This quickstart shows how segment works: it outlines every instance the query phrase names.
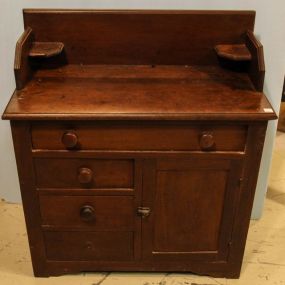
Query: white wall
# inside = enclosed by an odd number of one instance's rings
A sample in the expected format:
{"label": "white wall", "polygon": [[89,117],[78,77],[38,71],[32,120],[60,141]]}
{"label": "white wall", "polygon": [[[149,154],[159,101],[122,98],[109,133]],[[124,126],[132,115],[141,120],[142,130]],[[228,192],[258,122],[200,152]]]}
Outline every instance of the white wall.
{"label": "white wall", "polygon": [[[256,10],[257,14],[255,33],[264,45],[266,65],[265,91],[275,110],[279,110],[280,100],[285,70],[285,18],[283,14],[285,11],[285,4],[284,0],[274,0],[269,3],[268,0],[242,0],[238,1],[230,0],[158,0],[119,0],[121,1],[113,0],[84,0],[80,1],[70,0],[51,0],[47,1],[25,0],[0,0],[0,94],[1,98],[0,103],[0,110],[2,111],[7,103],[12,92],[15,87],[13,72],[14,49],[16,41],[23,30],[22,12],[22,8],[86,8],[103,9],[107,8],[112,9],[184,9],[219,9],[228,10],[235,9]],[[10,201],[20,201],[20,195],[9,125],[8,121],[0,121],[0,196]],[[268,129],[265,146],[258,183],[253,214],[254,219],[260,217],[262,211],[264,198],[266,191],[273,144],[276,127],[276,122],[271,122]]]}

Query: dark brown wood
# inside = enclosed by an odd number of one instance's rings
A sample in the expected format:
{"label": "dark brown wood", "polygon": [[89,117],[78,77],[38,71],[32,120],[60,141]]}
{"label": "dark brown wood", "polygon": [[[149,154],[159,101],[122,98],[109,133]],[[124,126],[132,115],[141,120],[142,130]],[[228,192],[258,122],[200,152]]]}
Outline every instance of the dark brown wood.
{"label": "dark brown wood", "polygon": [[78,138],[76,133],[72,131],[67,131],[63,133],[61,139],[62,144],[66,147],[64,148],[71,149],[76,148],[76,147],[78,144]]}
{"label": "dark brown wood", "polygon": [[[255,17],[255,12],[251,11],[242,12],[238,11],[125,11],[106,11],[34,10],[24,10],[24,19],[25,27],[31,27],[34,32],[36,41],[47,42],[63,42],[65,46],[66,57],[69,64],[170,64],[207,65],[216,63],[216,57],[213,48],[220,43],[241,43],[243,40],[242,36],[246,30],[253,30]],[[209,32],[214,28],[215,32]]]}
{"label": "dark brown wood", "polygon": [[[264,94],[256,92],[247,74],[227,70],[214,66],[207,67],[195,66],[190,67],[180,66],[164,66],[160,67],[142,66],[69,66],[50,71],[41,70],[27,86],[21,91],[15,92],[4,114],[4,119],[31,119],[46,120],[59,119],[70,120],[74,119],[79,120],[86,119],[90,120],[115,119],[136,119],[205,120],[244,120],[248,119],[261,120],[274,119],[275,115],[271,106]],[[271,109],[271,112],[264,112]]]}
{"label": "dark brown wood", "polygon": [[80,208],[80,216],[82,220],[87,222],[95,220],[95,211],[93,206],[87,205],[85,205]]}
{"label": "dark brown wood", "polygon": [[[190,272],[218,277],[239,278],[266,129],[267,121],[277,117],[262,91],[264,72],[262,47],[253,34],[255,12],[235,11],[110,11],[24,10],[26,31],[16,47],[16,61],[19,67],[16,74],[17,88],[2,117],[12,120],[11,124],[30,247],[35,276],[46,276],[85,271],[141,271]],[[225,60],[231,64],[223,64],[221,56]]]}
{"label": "dark brown wood", "polygon": [[284,76],[283,91],[282,89],[281,101],[279,113],[278,123],[277,128],[278,131],[285,132],[285,101],[285,78]]}
{"label": "dark brown wood", "polygon": [[29,57],[38,57],[47,58],[58,55],[59,54],[63,51],[64,45],[63,43],[59,42],[33,42],[33,43],[29,51]]}
{"label": "dark brown wood", "polygon": [[[148,216],[143,224],[145,258],[156,260],[163,260],[167,257],[172,260],[188,260],[195,259],[225,261],[227,257],[229,242],[231,238],[232,227],[227,221],[231,221],[235,212],[234,198],[240,175],[241,167],[241,163],[235,167],[236,163],[229,160],[219,159],[208,160],[182,159],[178,159],[165,160],[161,159],[154,162],[152,166],[146,164],[146,178],[152,184],[146,184],[143,203],[152,209],[150,216]],[[227,212],[223,207],[228,207]]]}
{"label": "dark brown wood", "polygon": [[78,172],[78,179],[79,183],[84,184],[90,184],[93,180],[93,171],[89,168],[85,167],[81,167]]}
{"label": "dark brown wood", "polygon": [[[190,124],[186,122],[174,123],[169,123],[135,122],[113,122],[95,123],[72,123],[72,133],[76,140],[77,146],[76,150],[200,150],[204,150],[204,146],[201,143],[202,138],[205,133],[211,133],[214,143],[211,150],[224,151],[244,151],[247,132],[247,126],[242,124],[241,125],[227,124],[223,125],[219,124]],[[32,126],[32,140],[34,149],[42,149],[55,150],[66,149],[62,143],[61,138],[69,127],[69,124],[52,123],[37,123]]]}
{"label": "dark brown wood", "polygon": [[[68,228],[81,230],[81,229],[97,231],[134,231],[134,220],[136,216],[132,214],[135,213],[134,202],[134,198],[130,196],[125,197],[123,196],[66,196],[40,195],[40,201],[42,224],[44,228]],[[87,220],[83,217],[82,208],[87,208],[85,207],[93,208],[94,214],[94,219]]]}
{"label": "dark brown wood", "polygon": [[31,154],[30,125],[26,122],[17,122],[11,121],[11,127],[15,152],[22,199],[28,236],[30,251],[32,259],[32,264],[35,277],[36,276],[48,276],[49,274],[46,268],[46,257],[44,237],[40,227],[41,223],[40,208],[40,204],[36,190],[35,173],[30,169],[33,169],[33,162]]}
{"label": "dark brown wood", "polygon": [[231,45],[227,44],[229,45],[219,45],[215,46],[215,50],[218,56],[224,58],[235,61],[250,61],[252,58],[251,54],[247,48],[245,44],[241,44]]}
{"label": "dark brown wood", "polygon": [[27,27],[22,35],[18,41],[16,45],[15,55],[14,68],[15,77],[16,83],[16,89],[21,90],[32,77],[32,71],[30,66],[29,61],[28,55],[33,42],[34,36],[32,29],[29,27]]}
{"label": "dark brown wood", "polygon": [[[208,152],[202,151],[131,151],[125,150],[127,151],[99,150],[91,150],[89,151],[77,151],[72,153],[72,157],[77,158],[101,158],[105,159],[108,158],[115,159],[113,158],[122,159],[145,158],[152,158],[154,157],[159,158],[163,157],[167,158],[176,157],[186,157],[191,156],[199,158],[205,158],[214,157],[238,159],[244,155],[244,151],[206,151]],[[49,158],[53,157],[70,158],[70,152],[61,150],[32,150],[33,157],[38,158]]]}
{"label": "dark brown wood", "polygon": [[203,132],[200,138],[200,146],[202,150],[209,150],[214,148],[215,144],[215,139],[213,133],[207,132]]}
{"label": "dark brown wood", "polygon": [[[143,159],[136,159],[135,162],[134,182],[135,186],[134,205],[135,209],[138,209],[141,205],[143,192],[142,194],[143,180]],[[142,219],[138,218],[136,218],[134,222],[134,229],[135,227],[134,234],[134,259],[137,260],[141,261],[142,249]]]}
{"label": "dark brown wood", "polygon": [[61,275],[64,273],[74,273],[80,271],[93,271],[95,270],[100,272],[105,271],[112,271],[112,268],[116,267],[118,271],[135,271],[142,272],[140,271],[159,272],[170,272],[168,273],[177,272],[189,272],[188,266],[191,264],[191,270],[197,274],[204,275],[209,275],[215,277],[226,277],[227,263],[223,262],[214,262],[192,261],[194,260],[189,261],[177,262],[161,261],[155,264],[148,262],[144,261],[140,262],[131,261],[121,261],[117,262],[103,261],[101,262],[89,260],[90,261],[58,261],[54,260],[52,261],[47,261],[47,267],[50,272],[53,272],[53,275]]}
{"label": "dark brown wood", "polygon": [[[69,156],[69,159],[51,158],[40,158],[34,159],[35,172],[36,174],[38,188],[65,188],[69,189],[92,188],[133,188],[133,182],[134,164],[132,160],[83,159],[76,159]],[[84,183],[78,175],[82,168],[88,168],[94,174],[88,178],[88,183]]]}
{"label": "dark brown wood", "polygon": [[132,188],[96,188],[98,189],[84,187],[86,188],[72,189],[71,187],[70,189],[62,188],[39,188],[37,192],[41,195],[55,195],[76,196],[82,196],[86,195],[93,196],[91,195],[107,196],[111,195],[116,196],[132,196],[137,195],[136,191]]}
{"label": "dark brown wood", "polygon": [[262,92],[263,90],[265,71],[265,65],[264,60],[263,47],[261,43],[257,40],[252,31],[248,31],[246,35],[246,45],[250,52],[252,56],[252,59],[250,63],[249,70],[249,75],[257,91],[258,91]]}
{"label": "dark brown wood", "polygon": [[241,268],[249,225],[252,208],[260,164],[266,132],[267,126],[267,122],[259,122],[251,125],[249,129],[248,141],[247,142],[245,165],[243,171],[238,200],[237,199],[236,217],[234,221],[234,224],[231,244],[232,246],[229,257],[229,262],[232,268],[232,278],[236,278],[239,277]]}
{"label": "dark brown wood", "polygon": [[110,262],[114,260],[133,260],[133,240],[131,232],[83,232],[68,232],[62,231],[58,232],[54,231],[46,231],[44,234],[46,243],[47,255],[48,260],[62,260],[69,261],[73,260],[77,261],[84,260],[96,260],[99,262],[109,260]]}

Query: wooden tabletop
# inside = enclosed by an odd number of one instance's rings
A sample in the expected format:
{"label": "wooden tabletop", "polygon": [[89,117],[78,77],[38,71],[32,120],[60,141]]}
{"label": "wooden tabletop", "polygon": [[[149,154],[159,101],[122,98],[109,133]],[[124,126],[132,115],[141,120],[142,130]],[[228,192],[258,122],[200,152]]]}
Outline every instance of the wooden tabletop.
{"label": "wooden tabletop", "polygon": [[256,92],[247,74],[234,72],[215,66],[151,66],[91,65],[70,65],[60,68],[45,70],[40,70],[35,73],[33,79],[21,90],[14,93],[2,118],[11,120],[18,119],[38,120],[45,119],[63,119],[67,120],[86,119],[90,120],[103,119],[135,119],[192,120],[268,120],[277,118],[264,94]]}

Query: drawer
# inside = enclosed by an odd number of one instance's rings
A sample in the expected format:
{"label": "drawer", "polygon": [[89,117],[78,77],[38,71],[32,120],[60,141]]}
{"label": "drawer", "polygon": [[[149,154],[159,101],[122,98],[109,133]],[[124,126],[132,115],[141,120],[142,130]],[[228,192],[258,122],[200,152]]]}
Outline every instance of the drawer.
{"label": "drawer", "polygon": [[129,260],[133,259],[133,232],[70,232],[66,231],[60,232],[46,231],[44,234],[45,243],[47,259],[51,260],[82,261],[87,260],[85,261],[97,260],[101,261],[108,260],[112,261],[121,260]]}
{"label": "drawer", "polygon": [[62,150],[66,149],[73,150],[163,150],[175,150],[179,151],[188,150],[196,150],[243,151],[246,143],[247,125],[231,124],[220,125],[216,124],[191,124],[183,122],[179,123],[175,122],[171,123],[155,122],[116,122],[68,123],[53,123],[39,122],[32,125],[32,144],[34,149],[53,150]]}
{"label": "drawer", "polygon": [[134,161],[130,159],[122,160],[96,159],[67,158],[63,159],[57,158],[35,158],[34,162],[36,177],[36,183],[38,188],[66,188],[70,189],[87,188],[133,188],[134,165]]}
{"label": "drawer", "polygon": [[40,195],[40,209],[43,228],[61,227],[66,228],[84,228],[98,231],[111,230],[132,231],[134,227],[134,202],[133,197],[129,196],[67,196],[45,195]]}

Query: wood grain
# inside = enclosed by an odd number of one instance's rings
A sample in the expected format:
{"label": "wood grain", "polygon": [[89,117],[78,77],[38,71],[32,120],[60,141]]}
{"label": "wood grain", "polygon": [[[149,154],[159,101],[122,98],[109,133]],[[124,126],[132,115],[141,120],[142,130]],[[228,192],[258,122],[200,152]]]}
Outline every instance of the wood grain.
{"label": "wood grain", "polygon": [[28,236],[30,251],[32,259],[33,272],[35,276],[48,276],[48,272],[46,269],[46,262],[45,241],[40,227],[41,223],[39,200],[36,190],[35,183],[35,175],[33,171],[33,163],[31,153],[30,126],[25,122],[13,122],[12,120],[11,125],[14,147],[17,165],[21,193]]}
{"label": "wood grain", "polygon": [[54,56],[55,56],[61,53],[64,47],[64,44],[60,42],[33,42],[29,52],[29,57],[41,57],[48,58]]}
{"label": "wood grain", "polygon": [[218,45],[215,47],[215,51],[216,51],[218,56],[224,58],[235,61],[250,61],[252,58],[251,54],[247,48],[245,44],[240,44],[238,45]]}
{"label": "wood grain", "polygon": [[[88,229],[91,231],[134,231],[134,221],[136,217],[132,214],[135,213],[133,197],[113,196],[64,196],[42,195],[39,197],[40,203],[41,215],[43,228],[68,228],[81,230]],[[90,221],[83,220],[80,215],[80,211],[83,206],[90,206],[94,208],[94,219]]]}
{"label": "wood grain", "polygon": [[15,52],[14,69],[16,84],[16,89],[21,90],[32,77],[32,70],[29,61],[29,57],[28,57],[31,46],[34,39],[34,34],[31,28],[27,27],[17,42]]}
{"label": "wood grain", "polygon": [[265,67],[264,58],[263,47],[262,45],[257,39],[254,35],[252,31],[248,31],[246,35],[246,45],[247,47],[251,53],[252,57],[252,59],[249,66],[249,75],[257,91],[263,92],[263,89],[265,73]]}
{"label": "wood grain", "polygon": [[272,108],[264,94],[255,91],[247,75],[225,70],[219,67],[188,67],[178,66],[174,67],[120,66],[74,66],[45,72],[41,71],[22,91],[15,92],[4,114],[3,119],[31,119],[35,120],[52,119],[78,120],[87,119],[91,120],[114,119],[167,119],[194,120],[198,119],[207,120],[212,119],[223,120],[248,120],[252,119],[261,120],[277,118],[274,112],[265,112],[264,108],[268,109]]}
{"label": "wood grain", "polygon": [[[58,188],[75,189],[86,188],[90,189],[107,188],[132,188],[133,186],[134,164],[132,160],[82,159],[78,159],[72,158],[68,159],[52,158],[38,158],[34,160],[35,171],[37,179],[37,188]],[[78,176],[79,174],[79,170],[84,167],[90,169],[93,173],[91,181],[85,184],[81,183]]]}
{"label": "wood grain", "polygon": [[144,259],[156,261],[168,259],[175,260],[207,260],[226,261],[229,249],[228,244],[233,226],[229,223],[233,218],[234,214],[235,189],[237,186],[241,171],[241,161],[222,160],[217,158],[212,160],[178,159],[162,159],[146,163],[145,168],[147,183],[144,189],[144,205],[149,206],[152,210],[150,217],[143,223],[144,245]]}
{"label": "wood grain", "polygon": [[64,42],[68,64],[187,64],[192,65],[197,64],[209,65],[217,62],[215,53],[213,49],[215,45],[222,43],[241,43],[243,34],[248,30],[253,30],[255,16],[255,12],[251,11],[242,12],[234,11],[164,11],[97,11],[43,10],[24,10],[24,19],[25,27],[30,26],[34,31],[36,41]]}
{"label": "wood grain", "polygon": [[[176,150],[229,151],[244,151],[247,131],[246,125],[222,124],[198,124],[190,124],[186,122],[174,123],[164,122],[126,122],[106,121],[108,122],[92,123],[94,122],[84,123],[73,122],[70,124],[60,124],[56,122],[45,123],[41,122],[32,124],[32,141],[34,149],[45,150],[65,150],[66,148],[61,141],[62,135],[71,128],[78,138],[78,144],[77,148],[73,149],[73,153],[79,150],[115,150],[161,150],[165,151]],[[212,134],[214,142],[211,148],[204,148],[201,144],[201,138],[205,132]]]}
{"label": "wood grain", "polygon": [[59,232],[51,231],[49,232],[45,232],[45,236],[47,255],[48,260],[79,261],[85,260],[110,261],[114,261],[133,260],[133,240],[131,232],[117,232],[113,233],[107,232],[67,232],[63,231]]}
{"label": "wood grain", "polygon": [[252,208],[257,181],[261,158],[263,149],[267,126],[267,122],[261,122],[250,125],[246,153],[245,164],[243,171],[242,179],[236,203],[237,206],[236,211],[232,236],[232,248],[229,257],[229,263],[232,268],[232,278],[238,278],[240,275],[241,268],[244,252]]}
{"label": "wood grain", "polygon": [[[142,271],[189,272],[217,277],[239,278],[268,119],[276,119],[276,114],[262,91],[265,68],[262,47],[253,34],[255,13],[247,11],[135,11],[51,10],[24,10],[24,18],[26,31],[17,44],[15,60],[17,87],[3,115],[3,119],[10,119],[33,266],[35,276],[46,276],[85,271]],[[227,65],[216,54],[214,48],[218,44],[228,56]],[[245,52],[244,44],[250,53]]]}

